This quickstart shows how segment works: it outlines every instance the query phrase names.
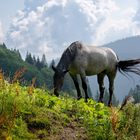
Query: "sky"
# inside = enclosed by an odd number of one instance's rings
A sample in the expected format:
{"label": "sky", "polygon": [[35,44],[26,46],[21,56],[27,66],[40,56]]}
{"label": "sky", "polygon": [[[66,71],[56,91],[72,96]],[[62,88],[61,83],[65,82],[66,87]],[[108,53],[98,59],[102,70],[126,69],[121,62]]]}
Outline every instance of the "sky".
{"label": "sky", "polygon": [[2,25],[3,31],[5,33],[7,32],[11,22],[12,22],[13,17],[16,15],[17,11],[24,8],[24,0],[11,0],[13,1],[5,0],[0,0],[0,10],[1,8],[0,13],[0,21]]}
{"label": "sky", "polygon": [[77,0],[14,0],[10,1],[6,0],[0,0],[0,10],[1,8],[0,17],[0,43],[5,42],[8,48],[14,48],[19,49],[24,59],[27,52],[28,51],[37,56],[42,56],[40,55],[45,54],[48,61],[60,57],[65,48],[73,42],[77,40],[90,44],[100,45],[131,36],[140,35],[140,0]]}

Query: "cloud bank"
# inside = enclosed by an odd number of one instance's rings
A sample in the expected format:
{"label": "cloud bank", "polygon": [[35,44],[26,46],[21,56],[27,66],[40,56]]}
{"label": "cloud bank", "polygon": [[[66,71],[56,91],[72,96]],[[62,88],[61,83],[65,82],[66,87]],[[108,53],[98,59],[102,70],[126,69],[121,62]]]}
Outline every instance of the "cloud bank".
{"label": "cloud bank", "polygon": [[[9,31],[7,35],[7,43],[9,47],[20,49],[21,53],[25,57],[27,50],[32,53],[39,56],[45,53],[48,60],[55,58],[60,56],[63,50],[72,42],[76,40],[79,40],[83,42],[96,44],[101,45],[105,43],[129,36],[136,35],[140,34],[140,20],[138,20],[138,12],[140,8],[136,7],[136,0],[132,3],[128,3],[128,7],[123,7],[119,1],[117,2],[113,0],[82,0],[84,1],[76,0],[36,0],[32,1],[26,0],[25,3],[25,9],[21,11],[18,11],[12,23]],[[128,0],[123,0],[126,2]]]}

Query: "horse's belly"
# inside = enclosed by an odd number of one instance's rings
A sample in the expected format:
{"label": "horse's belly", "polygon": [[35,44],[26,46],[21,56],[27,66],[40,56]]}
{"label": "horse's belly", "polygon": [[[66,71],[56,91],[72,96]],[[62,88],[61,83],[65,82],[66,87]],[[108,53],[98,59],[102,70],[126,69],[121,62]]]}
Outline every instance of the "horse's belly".
{"label": "horse's belly", "polygon": [[102,63],[102,64],[95,65],[89,64],[91,65],[83,65],[83,63],[79,64],[81,65],[72,65],[70,68],[70,73],[73,74],[80,74],[85,73],[87,76],[96,75],[100,73],[106,69],[106,65]]}
{"label": "horse's belly", "polygon": [[71,64],[70,70],[72,74],[77,74],[75,73],[80,74],[86,73],[85,74],[88,76],[95,75],[100,73],[105,70],[108,64],[108,62],[106,58],[104,57],[98,58],[100,57],[96,57],[97,59],[94,58],[93,60],[92,56],[90,59],[86,59],[90,57],[86,57],[82,58],[81,56],[81,60],[79,57],[79,59],[77,58],[72,65]]}
{"label": "horse's belly", "polygon": [[105,69],[105,65],[104,67],[102,66],[100,67],[96,66],[98,67],[92,66],[88,67],[85,71],[87,76],[96,75],[104,71]]}

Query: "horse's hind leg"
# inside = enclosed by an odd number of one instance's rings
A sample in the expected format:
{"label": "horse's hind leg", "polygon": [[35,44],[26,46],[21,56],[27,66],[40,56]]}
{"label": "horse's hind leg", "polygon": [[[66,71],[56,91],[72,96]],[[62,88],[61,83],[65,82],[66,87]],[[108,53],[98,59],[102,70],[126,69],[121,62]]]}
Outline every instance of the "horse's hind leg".
{"label": "horse's hind leg", "polygon": [[112,104],[112,97],[114,90],[114,81],[116,74],[117,73],[111,74],[111,73],[107,75],[109,80],[109,92],[110,96],[109,97],[108,106],[111,106]]}
{"label": "horse's hind leg", "polygon": [[105,90],[104,84],[104,80],[105,74],[103,73],[101,73],[97,75],[97,79],[99,86],[100,94],[99,98],[99,102],[103,102],[104,88]]}
{"label": "horse's hind leg", "polygon": [[77,77],[76,75],[69,75],[72,77],[75,87],[77,91],[77,99],[78,99],[82,98],[80,89]]}

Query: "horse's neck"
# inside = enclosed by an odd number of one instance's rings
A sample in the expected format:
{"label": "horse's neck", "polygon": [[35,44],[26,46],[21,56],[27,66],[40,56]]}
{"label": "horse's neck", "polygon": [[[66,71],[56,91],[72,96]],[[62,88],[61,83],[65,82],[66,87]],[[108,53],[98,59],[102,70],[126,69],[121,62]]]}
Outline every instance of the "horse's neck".
{"label": "horse's neck", "polygon": [[68,59],[62,60],[62,58],[58,64],[57,68],[63,70],[68,70],[71,63],[70,62]]}
{"label": "horse's neck", "polygon": [[58,64],[57,68],[64,70],[68,70],[74,58],[75,55],[76,54],[68,50],[66,50],[64,54],[62,56]]}

